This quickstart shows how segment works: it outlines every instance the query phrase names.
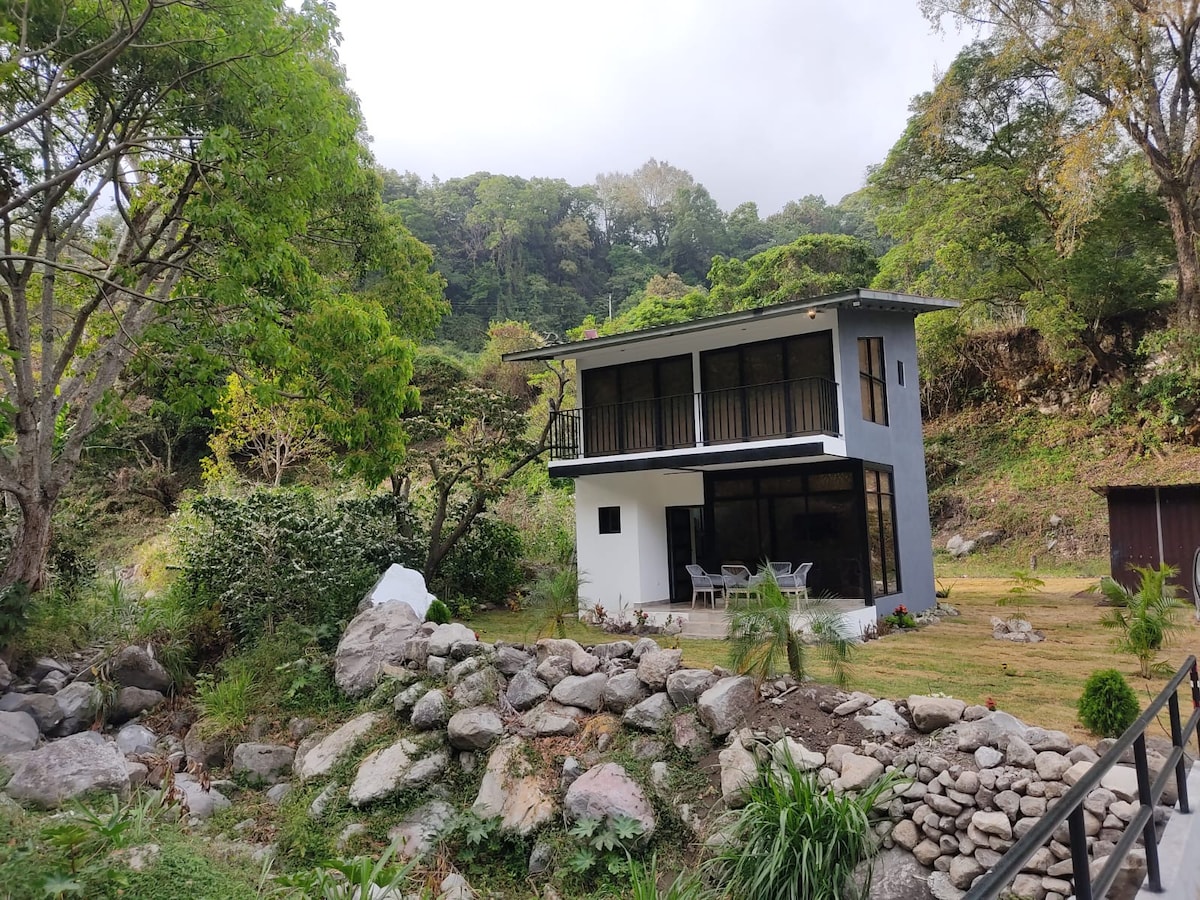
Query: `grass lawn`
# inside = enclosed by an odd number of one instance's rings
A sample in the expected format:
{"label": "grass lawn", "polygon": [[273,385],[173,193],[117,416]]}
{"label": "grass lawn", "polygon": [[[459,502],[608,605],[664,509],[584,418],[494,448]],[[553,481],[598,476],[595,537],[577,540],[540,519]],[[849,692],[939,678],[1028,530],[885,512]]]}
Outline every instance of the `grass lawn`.
{"label": "grass lawn", "polygon": [[[1073,597],[1096,579],[1048,578],[1042,592],[1031,597],[1026,611],[1034,627],[1046,633],[1046,641],[1031,645],[992,640],[990,618],[1012,612],[995,604],[1010,586],[1006,579],[964,578],[942,580],[954,586],[948,602],[957,607],[963,615],[915,632],[893,634],[861,646],[855,654],[849,687],[891,699],[937,691],[976,704],[991,696],[999,707],[1034,725],[1064,730],[1080,741],[1090,739],[1077,721],[1075,707],[1085,679],[1098,668],[1116,668],[1127,676],[1144,705],[1160,690],[1165,678],[1147,682],[1137,677],[1137,660],[1112,652],[1113,633],[1097,625],[1101,613],[1092,597],[1077,599]],[[477,616],[470,623],[483,640],[533,641],[528,614],[495,612]],[[701,668],[728,664],[725,641],[681,639],[685,666]],[[1174,670],[1189,653],[1200,655],[1200,629],[1189,609],[1180,611],[1183,624],[1165,655]],[[576,622],[568,623],[568,636],[590,645],[617,637]],[[1183,706],[1185,719],[1191,707],[1189,694]],[[821,679],[819,663],[814,660],[814,676]]]}

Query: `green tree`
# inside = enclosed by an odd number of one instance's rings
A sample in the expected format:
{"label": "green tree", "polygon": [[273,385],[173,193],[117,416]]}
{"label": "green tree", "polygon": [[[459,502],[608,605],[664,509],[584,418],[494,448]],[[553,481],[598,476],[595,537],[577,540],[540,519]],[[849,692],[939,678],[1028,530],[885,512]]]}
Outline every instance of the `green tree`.
{"label": "green tree", "polygon": [[1175,568],[1163,564],[1157,568],[1132,567],[1138,578],[1137,591],[1132,591],[1110,578],[1101,579],[1100,592],[1113,605],[1101,618],[1100,625],[1121,632],[1115,644],[1117,651],[1135,656],[1139,662],[1139,674],[1144,678],[1150,678],[1157,672],[1170,670],[1166,662],[1156,662],[1155,658],[1169,640],[1173,631],[1178,629],[1180,611],[1187,606],[1177,598],[1179,589],[1169,581],[1179,573]]}
{"label": "green tree", "polygon": [[1063,163],[1054,173],[1055,187],[1063,195],[1062,212],[1056,231],[1063,238],[1096,215],[1094,184],[1108,166],[1115,148],[1130,142],[1143,156],[1167,211],[1174,243],[1177,272],[1177,313],[1183,326],[1200,330],[1200,165],[1200,130],[1196,126],[1196,111],[1200,106],[1200,46],[1194,38],[1200,25],[1200,6],[1168,0],[1103,3],[1049,3],[1038,0],[921,0],[922,11],[936,24],[948,18],[989,30],[1002,59],[1010,68],[1026,68],[1047,91],[1059,94],[1070,111],[1059,130]]}
{"label": "green tree", "polygon": [[[0,296],[7,345],[0,366],[5,453],[0,454],[0,488],[16,498],[23,518],[0,582],[41,586],[53,508],[79,464],[88,437],[104,420],[104,405],[142,344],[175,333],[177,347],[212,339],[211,346],[268,361],[288,358],[291,325],[328,287],[317,275],[327,252],[346,262],[348,247],[371,248],[362,262],[374,263],[398,242],[377,233],[382,217],[355,217],[378,206],[378,184],[359,139],[363,124],[335,56],[335,20],[329,8],[314,2],[295,12],[276,0],[180,3],[126,0],[112,3],[4,4],[1,57],[9,62],[0,92]],[[418,282],[429,274],[408,272]]]}

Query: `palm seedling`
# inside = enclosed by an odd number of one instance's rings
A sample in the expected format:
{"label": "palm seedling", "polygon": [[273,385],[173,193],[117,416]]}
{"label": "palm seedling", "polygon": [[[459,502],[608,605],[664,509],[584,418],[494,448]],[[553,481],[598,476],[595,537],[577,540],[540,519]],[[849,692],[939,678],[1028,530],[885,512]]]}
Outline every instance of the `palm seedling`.
{"label": "palm seedling", "polygon": [[1166,663],[1154,659],[1169,640],[1172,632],[1179,627],[1179,612],[1187,606],[1177,598],[1178,588],[1169,581],[1178,571],[1165,563],[1156,568],[1132,567],[1139,580],[1136,591],[1131,591],[1111,578],[1101,578],[1099,591],[1113,605],[1101,618],[1100,625],[1121,632],[1114,644],[1117,651],[1135,656],[1139,662],[1139,675],[1147,679],[1169,667]]}
{"label": "palm seedling", "polygon": [[759,682],[776,676],[776,660],[786,656],[789,672],[800,681],[808,674],[806,658],[810,650],[815,651],[826,665],[834,681],[840,685],[846,683],[853,642],[843,620],[834,606],[825,600],[816,598],[797,600],[784,595],[774,577],[767,575],[755,590],[743,599],[731,600],[728,607],[728,635],[731,645],[731,664],[739,673],[752,675]]}
{"label": "palm seedling", "polygon": [[530,591],[530,606],[534,616],[533,627],[538,637],[552,630],[558,638],[566,638],[566,618],[577,616],[579,605],[579,590],[584,581],[573,562],[554,569],[538,578]]}

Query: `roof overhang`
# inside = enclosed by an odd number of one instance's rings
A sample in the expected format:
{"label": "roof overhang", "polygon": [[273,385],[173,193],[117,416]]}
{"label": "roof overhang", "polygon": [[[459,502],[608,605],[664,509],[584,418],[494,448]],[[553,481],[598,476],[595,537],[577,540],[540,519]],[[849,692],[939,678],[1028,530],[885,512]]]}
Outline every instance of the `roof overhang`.
{"label": "roof overhang", "polygon": [[1181,482],[1179,483],[1137,484],[1138,483],[1122,484],[1096,485],[1091,486],[1090,490],[1102,496],[1108,496],[1115,493],[1161,489],[1190,489],[1200,491],[1200,483],[1190,482]]}
{"label": "roof overhang", "polygon": [[633,332],[562,343],[504,354],[502,358],[510,362],[534,360],[575,359],[587,353],[673,336],[700,332],[751,321],[764,320],[829,309],[856,309],[917,314],[959,307],[958,301],[866,289],[857,290],[803,299],[697,319],[689,322],[658,326]]}

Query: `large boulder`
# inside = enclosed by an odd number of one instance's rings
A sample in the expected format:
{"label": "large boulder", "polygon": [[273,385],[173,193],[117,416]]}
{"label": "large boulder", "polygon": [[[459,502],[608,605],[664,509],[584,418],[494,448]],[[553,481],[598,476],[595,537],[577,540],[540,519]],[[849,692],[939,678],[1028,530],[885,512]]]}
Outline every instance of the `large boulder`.
{"label": "large boulder", "polygon": [[424,577],[421,572],[393,563],[385,571],[360,603],[359,610],[397,602],[407,604],[422,621],[436,597],[428,591]]}
{"label": "large boulder", "polygon": [[447,733],[451,746],[459,750],[479,750],[488,749],[503,734],[504,726],[497,713],[489,707],[477,707],[456,712],[450,719],[447,725]]}
{"label": "large boulder", "polygon": [[758,760],[752,752],[744,747],[740,740],[735,739],[718,754],[720,766],[720,777],[723,801],[730,809],[744,805],[747,792],[758,776],[759,770]]}
{"label": "large boulder", "polygon": [[20,711],[0,711],[0,757],[10,754],[31,750],[35,747],[39,738],[39,730],[36,720],[26,712]]}
{"label": "large boulder", "polygon": [[501,827],[524,836],[553,819],[555,811],[555,802],[552,794],[547,792],[530,760],[525,742],[520,737],[507,737],[491,752],[477,798],[472,807],[473,812],[483,819],[499,818]]}
{"label": "large boulder", "polygon": [[335,653],[335,680],[339,688],[351,697],[361,696],[375,687],[386,666],[400,666],[405,660],[405,642],[416,635],[422,624],[421,619],[406,602],[393,602],[371,607],[353,617],[343,634]]}
{"label": "large boulder", "polygon": [[1021,721],[1010,714],[1000,711],[992,711],[982,718],[972,722],[962,723],[957,726],[957,749],[966,752],[972,752],[983,746],[987,746],[1002,750],[1006,748],[1008,740],[1012,735],[1025,739],[1028,729]]}
{"label": "large boulder", "polygon": [[549,694],[549,688],[528,670],[524,669],[517,672],[510,678],[506,693],[506,697],[509,704],[518,711],[524,711],[543,701]]}
{"label": "large boulder", "polygon": [[948,726],[959,721],[966,707],[965,701],[950,698],[915,695],[908,698],[909,709],[916,729],[923,733],[929,733]]}
{"label": "large boulder", "polygon": [[656,819],[651,805],[641,787],[631,779],[620,765],[613,763],[606,763],[591,768],[573,782],[567,790],[563,802],[565,815],[568,821],[573,822],[583,819],[603,820],[623,816],[634,819],[642,825],[644,837],[652,834],[656,826]]}
{"label": "large boulder", "polygon": [[565,657],[568,661],[578,652],[584,652],[582,647],[576,641],[569,639],[545,638],[536,641],[536,656],[537,664],[540,665],[552,656],[558,656]]}
{"label": "large boulder", "polygon": [[563,706],[552,701],[546,701],[527,711],[521,718],[522,725],[534,736],[539,737],[571,736],[579,732],[578,718],[583,715],[584,711],[572,706]]}
{"label": "large boulder", "polygon": [[284,780],[292,769],[296,750],[288,746],[265,743],[249,742],[240,744],[234,749],[232,770],[235,775],[242,775],[250,785],[272,785]]}
{"label": "large boulder", "polygon": [[34,719],[42,733],[51,734],[63,720],[63,711],[52,696],[39,693],[20,694],[15,692],[0,696],[0,712],[25,712]]}
{"label": "large boulder", "polygon": [[501,692],[501,683],[499,673],[488,665],[479,670],[465,676],[453,687],[452,697],[456,705],[462,707],[478,706],[495,703]]}
{"label": "large boulder", "polygon": [[12,798],[45,808],[57,808],[68,800],[91,793],[115,793],[123,797],[129,793],[130,781],[124,757],[116,745],[108,743],[98,733],[87,731],[60,739],[25,754],[5,789]]}
{"label": "large boulder", "polygon": [[427,692],[417,701],[412,710],[411,721],[413,728],[419,731],[429,731],[443,727],[449,719],[449,705],[444,693],[440,690],[435,689]]}
{"label": "large boulder", "polygon": [[351,719],[329,735],[312,744],[303,755],[298,752],[294,770],[302,782],[313,778],[327,776],[336,763],[348,753],[355,743],[362,739],[381,719],[380,714],[368,712]]}
{"label": "large boulder", "polygon": [[462,644],[473,644],[477,643],[474,631],[459,623],[439,624],[429,638],[428,647],[429,656],[449,657],[456,646]]}
{"label": "large boulder", "polygon": [[147,648],[135,644],[124,648],[112,659],[109,669],[109,678],[119,686],[140,688],[165,694],[171,686],[171,677],[165,668],[153,656]]}
{"label": "large boulder", "polygon": [[757,700],[757,692],[752,679],[746,676],[732,676],[721,679],[698,698],[697,705],[701,720],[716,737],[728,734],[740,725],[753,708]]}
{"label": "large boulder", "polygon": [[116,736],[116,745],[125,755],[152,753],[158,741],[158,736],[147,728],[139,724],[128,724],[120,729]]}

